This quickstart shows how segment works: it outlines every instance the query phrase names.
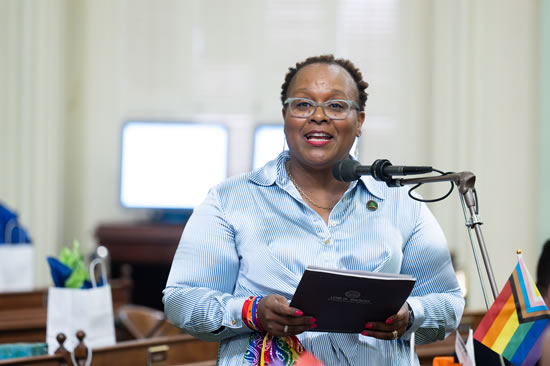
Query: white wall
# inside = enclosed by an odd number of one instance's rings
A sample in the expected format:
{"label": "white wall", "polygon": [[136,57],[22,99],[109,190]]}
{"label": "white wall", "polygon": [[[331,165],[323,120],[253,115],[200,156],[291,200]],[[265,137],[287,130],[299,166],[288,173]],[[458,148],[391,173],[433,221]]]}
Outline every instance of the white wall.
{"label": "white wall", "polygon": [[540,129],[538,139],[538,177],[537,182],[538,186],[537,193],[538,202],[537,219],[537,223],[538,233],[537,240],[541,245],[550,238],[550,191],[548,183],[550,179],[550,138],[550,99],[550,55],[550,0],[540,0],[539,19],[539,28],[540,30],[538,40],[540,57],[539,66],[539,79],[538,77],[539,94],[538,98],[539,104],[538,108],[539,114]]}
{"label": "white wall", "polygon": [[0,201],[20,213],[22,223],[27,226],[36,245],[35,272],[37,284],[45,284],[49,276],[45,255],[56,254],[67,229],[64,222],[64,189],[69,183],[64,180],[65,167],[63,162],[67,98],[65,83],[66,54],[67,46],[64,38],[67,13],[65,1],[4,1],[0,1],[0,47],[2,54],[0,58],[0,171]]}
{"label": "white wall", "polygon": [[[536,242],[537,172],[537,137],[539,125],[537,110],[537,81],[538,63],[537,8],[535,2],[499,1],[485,1],[458,2],[452,1],[434,2],[433,57],[433,70],[431,155],[436,165],[450,167],[455,171],[468,170],[476,174],[483,230],[499,291],[510,274],[516,261],[515,251],[520,248],[534,276],[540,243]],[[475,295],[470,300],[472,306],[481,307],[483,303],[479,295],[479,282],[467,238],[462,214],[444,206],[450,203],[458,205],[456,199],[434,207],[434,211],[444,225],[447,235],[457,241],[456,251],[459,264],[468,273]]]}
{"label": "white wall", "polygon": [[[377,158],[388,158],[395,164],[427,164],[443,170],[470,170],[476,174],[483,228],[499,288],[505,282],[515,263],[515,250],[520,247],[533,274],[540,245],[537,241],[536,176],[538,137],[538,3],[513,1],[393,0],[257,1],[95,0],[42,2],[29,0],[1,0],[0,5],[1,42],[8,54],[0,59],[0,70],[9,72],[2,79],[0,152],[9,158],[3,174],[12,178],[0,180],[0,200],[17,209],[37,243],[37,285],[49,284],[44,255],[55,254],[77,237],[88,250],[96,244],[93,234],[98,223],[146,218],[147,213],[122,209],[118,202],[120,125],[127,119],[192,120],[224,119],[232,131],[230,173],[235,174],[249,169],[253,125],[262,122],[281,122],[280,87],[288,67],[310,55],[332,52],[355,61],[370,84],[367,118],[361,144],[361,159],[366,165]],[[473,290],[468,305],[482,308],[483,303],[456,192],[451,198],[431,206],[444,228],[459,266],[467,271]],[[425,194],[440,194],[446,187],[428,187]]]}

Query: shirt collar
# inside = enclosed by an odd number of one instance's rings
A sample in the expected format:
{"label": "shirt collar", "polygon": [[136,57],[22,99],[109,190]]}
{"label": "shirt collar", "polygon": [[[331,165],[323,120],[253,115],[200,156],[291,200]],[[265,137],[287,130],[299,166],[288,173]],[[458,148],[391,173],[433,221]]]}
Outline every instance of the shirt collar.
{"label": "shirt collar", "polygon": [[254,183],[264,186],[269,186],[274,184],[277,180],[280,182],[288,180],[285,169],[284,164],[289,158],[289,151],[284,151],[279,154],[277,158],[268,162],[267,164],[262,167],[252,171],[249,175],[249,179]]}
{"label": "shirt collar", "polygon": [[383,186],[387,185],[385,184],[387,183],[377,181],[375,180],[370,176],[360,176],[362,177],[358,180],[363,183],[367,190],[373,195],[380,199],[384,199],[385,197]]}
{"label": "shirt collar", "polygon": [[[280,153],[276,159],[270,161],[262,167],[252,171],[249,175],[249,178],[253,183],[264,186],[274,185],[277,180],[282,185],[288,182],[288,176],[287,176],[284,164],[290,158],[289,153],[287,150]],[[384,191],[381,186],[386,184],[385,183],[375,181],[371,176],[363,176],[357,181],[363,183],[363,186],[373,195],[381,199],[385,199]]]}

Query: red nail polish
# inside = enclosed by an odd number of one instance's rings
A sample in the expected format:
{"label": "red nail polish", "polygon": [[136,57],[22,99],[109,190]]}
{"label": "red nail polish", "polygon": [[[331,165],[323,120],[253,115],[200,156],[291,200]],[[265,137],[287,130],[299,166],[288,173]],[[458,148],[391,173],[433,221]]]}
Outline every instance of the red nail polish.
{"label": "red nail polish", "polygon": [[392,318],[388,318],[385,322],[387,324],[392,324],[393,323],[393,319]]}
{"label": "red nail polish", "polygon": [[302,316],[303,314],[303,312],[299,310],[297,310],[296,313],[297,316]]}
{"label": "red nail polish", "polygon": [[310,329],[316,328],[317,326],[317,324],[311,324]]}
{"label": "red nail polish", "polygon": [[365,326],[365,328],[369,328],[368,329],[372,328],[372,323],[366,323]]}
{"label": "red nail polish", "polygon": [[316,319],[312,317],[312,318],[309,319],[309,322],[312,323],[316,323]]}
{"label": "red nail polish", "polygon": [[364,331],[361,333],[361,334],[365,336],[368,336],[368,332]]}

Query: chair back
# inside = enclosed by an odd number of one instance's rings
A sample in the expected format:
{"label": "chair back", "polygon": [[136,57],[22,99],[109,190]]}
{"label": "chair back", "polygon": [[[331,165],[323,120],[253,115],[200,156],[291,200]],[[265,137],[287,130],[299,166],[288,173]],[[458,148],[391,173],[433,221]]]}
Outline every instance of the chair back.
{"label": "chair back", "polygon": [[159,335],[159,331],[164,328],[171,325],[166,320],[165,314],[162,311],[145,306],[130,304],[119,306],[118,313],[118,317],[120,322],[130,334],[130,335],[136,339],[150,338]]}

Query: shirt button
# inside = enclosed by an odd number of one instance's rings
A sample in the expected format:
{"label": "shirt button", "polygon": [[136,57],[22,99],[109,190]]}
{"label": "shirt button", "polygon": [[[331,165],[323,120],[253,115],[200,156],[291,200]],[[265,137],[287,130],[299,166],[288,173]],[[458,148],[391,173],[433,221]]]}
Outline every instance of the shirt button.
{"label": "shirt button", "polygon": [[236,320],[232,320],[231,324],[232,322],[232,325],[234,325],[236,324]]}
{"label": "shirt button", "polygon": [[327,245],[330,244],[330,239],[327,239],[323,242]]}
{"label": "shirt button", "polygon": [[336,223],[338,222],[334,221],[331,223],[332,227],[334,227],[338,224]]}

